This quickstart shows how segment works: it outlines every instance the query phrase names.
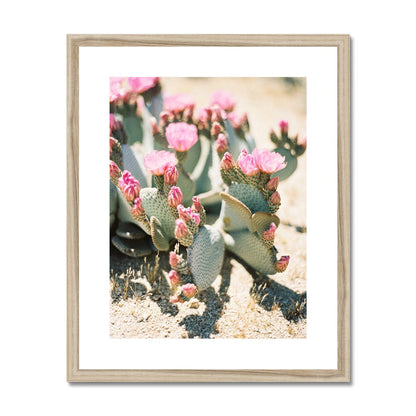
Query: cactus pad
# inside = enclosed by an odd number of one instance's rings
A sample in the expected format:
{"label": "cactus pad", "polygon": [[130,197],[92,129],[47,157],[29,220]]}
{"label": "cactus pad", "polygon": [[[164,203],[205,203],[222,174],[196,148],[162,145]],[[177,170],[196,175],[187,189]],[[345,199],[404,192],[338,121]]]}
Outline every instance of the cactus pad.
{"label": "cactus pad", "polygon": [[207,225],[200,228],[199,232],[194,237],[194,242],[187,250],[187,260],[193,276],[193,280],[199,291],[209,287],[220,273],[224,256],[224,241],[220,232],[212,226]]}

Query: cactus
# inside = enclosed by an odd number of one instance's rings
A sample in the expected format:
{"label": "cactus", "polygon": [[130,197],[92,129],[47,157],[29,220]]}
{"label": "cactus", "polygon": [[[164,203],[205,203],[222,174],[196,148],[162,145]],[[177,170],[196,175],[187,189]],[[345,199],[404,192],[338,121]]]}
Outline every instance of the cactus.
{"label": "cactus", "polygon": [[[273,152],[256,149],[246,113],[235,112],[235,100],[231,95],[221,92],[214,93],[210,105],[200,110],[194,118],[194,100],[185,94],[162,97],[158,78],[113,79],[111,86],[110,118],[110,228],[116,231],[112,238],[112,244],[125,254],[134,257],[145,256],[153,250],[169,251],[174,243],[176,248],[168,254],[172,269],[168,275],[173,291],[172,302],[184,302],[209,287],[220,273],[226,249],[261,273],[270,274],[284,271],[289,264],[289,256],[279,256],[274,244],[275,234],[280,221],[276,213],[282,201],[277,188],[280,181],[290,176],[297,167],[297,158],[305,151],[306,141],[288,137],[288,124],[281,121],[279,138],[273,130],[269,136],[276,147]],[[217,220],[214,225],[206,225],[207,213],[216,215]],[[179,246],[185,247],[187,251],[180,254]]]}

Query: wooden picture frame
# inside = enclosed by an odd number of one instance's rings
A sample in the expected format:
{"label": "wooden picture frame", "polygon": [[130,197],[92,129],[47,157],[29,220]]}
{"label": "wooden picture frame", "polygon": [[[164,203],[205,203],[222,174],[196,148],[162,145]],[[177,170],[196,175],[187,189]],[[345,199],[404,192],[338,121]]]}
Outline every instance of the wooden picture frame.
{"label": "wooden picture frame", "polygon": [[[67,381],[72,382],[350,382],[350,377],[350,40],[349,35],[83,35],[67,35]],[[337,369],[319,369],[289,370],[285,369],[227,370],[146,370],[80,369],[79,362],[79,114],[79,59],[80,47],[103,47],[111,47],[167,47],[185,46],[258,47],[262,46],[277,47],[337,47],[338,70],[338,106],[337,111],[338,139],[338,210],[337,215],[338,229],[337,324]]]}

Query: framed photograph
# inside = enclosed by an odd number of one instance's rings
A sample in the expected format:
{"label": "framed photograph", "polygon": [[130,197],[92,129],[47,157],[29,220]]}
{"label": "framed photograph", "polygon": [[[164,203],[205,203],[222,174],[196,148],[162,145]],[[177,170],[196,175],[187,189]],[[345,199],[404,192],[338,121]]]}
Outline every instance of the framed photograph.
{"label": "framed photograph", "polygon": [[350,382],[350,37],[346,35],[67,35],[67,381],[73,382]]}

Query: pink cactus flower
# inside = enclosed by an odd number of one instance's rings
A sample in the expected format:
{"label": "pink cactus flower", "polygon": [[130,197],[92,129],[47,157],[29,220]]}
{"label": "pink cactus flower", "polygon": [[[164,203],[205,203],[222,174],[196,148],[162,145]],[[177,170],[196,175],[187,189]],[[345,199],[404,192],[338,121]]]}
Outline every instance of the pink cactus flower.
{"label": "pink cactus flower", "polygon": [[110,80],[110,102],[113,102],[119,100],[124,93],[123,91],[122,93],[122,86],[123,78],[121,77],[111,77]]}
{"label": "pink cactus flower", "polygon": [[228,143],[226,137],[223,133],[220,133],[215,143],[216,151],[221,154],[227,151],[228,149]]}
{"label": "pink cactus flower", "polygon": [[198,140],[198,134],[197,129],[195,125],[182,122],[177,123],[172,123],[167,126],[166,131],[166,137],[169,144],[169,147],[174,149],[179,152],[184,152],[190,149]]}
{"label": "pink cactus flower", "polygon": [[280,195],[278,191],[276,191],[270,196],[270,200],[273,204],[278,205],[280,204],[281,199]]}
{"label": "pink cactus flower", "polygon": [[211,135],[214,136],[218,135],[222,132],[222,128],[220,124],[216,121],[212,123],[211,131]]}
{"label": "pink cactus flower", "polygon": [[267,230],[262,235],[264,239],[269,241],[273,241],[275,236],[275,232],[277,227],[276,227],[275,223],[272,222]]}
{"label": "pink cactus flower", "polygon": [[227,171],[228,170],[232,169],[235,165],[234,161],[231,154],[228,152],[226,152],[223,157],[220,163],[220,168]]}
{"label": "pink cactus flower", "polygon": [[188,228],[184,220],[180,219],[177,219],[175,222],[175,235],[177,239],[184,238],[188,233]]}
{"label": "pink cactus flower", "polygon": [[121,128],[120,123],[115,117],[114,114],[110,113],[110,118],[109,116],[110,122],[110,134],[115,131]]}
{"label": "pink cactus flower", "polygon": [[207,107],[199,110],[199,114],[198,121],[200,128],[208,128],[209,122],[211,119],[212,114],[212,110],[211,109]]}
{"label": "pink cactus flower", "polygon": [[110,168],[110,178],[117,178],[120,174],[120,170],[117,165],[116,163],[111,160],[110,160],[109,164]]}
{"label": "pink cactus flower", "polygon": [[139,197],[134,199],[133,205],[131,209],[131,213],[133,217],[140,217],[144,212],[144,210],[142,204],[142,199]]}
{"label": "pink cactus flower", "polygon": [[191,208],[186,208],[181,204],[180,203],[177,207],[178,215],[179,213],[179,218],[186,222],[187,223],[192,220],[191,212]]}
{"label": "pink cactus flower", "polygon": [[176,186],[172,186],[172,187],[169,192],[168,197],[168,203],[170,207],[175,208],[180,204],[182,204],[183,199],[183,195],[181,190],[180,188]]}
{"label": "pink cactus flower", "polygon": [[175,166],[173,165],[169,165],[166,170],[164,176],[164,182],[169,185],[176,185],[176,183],[178,179],[178,172]]}
{"label": "pink cactus flower", "polygon": [[275,191],[277,189],[279,182],[279,178],[277,177],[273,177],[275,178],[272,178],[267,182],[266,187],[269,191]]}
{"label": "pink cactus flower", "polygon": [[255,158],[251,155],[249,155],[245,149],[242,149],[242,150],[239,157],[237,161],[237,164],[244,173],[248,176],[252,176],[256,175],[259,171],[258,167],[256,163]]}
{"label": "pink cactus flower", "polygon": [[177,285],[180,283],[180,277],[178,273],[174,270],[172,270],[168,273],[168,277],[172,286],[176,286]]}
{"label": "pink cactus flower", "polygon": [[287,121],[283,120],[282,119],[279,123],[279,125],[281,132],[282,135],[287,135],[288,133],[288,129],[289,125]]}
{"label": "pink cactus flower", "polygon": [[197,293],[197,289],[195,285],[191,283],[189,283],[187,284],[182,286],[181,289],[182,292],[188,299],[193,297]]}
{"label": "pink cactus flower", "polygon": [[142,93],[157,85],[159,81],[159,77],[129,77],[127,81],[130,88],[132,92],[138,93]]}
{"label": "pink cactus flower", "polygon": [[175,94],[177,95],[172,95],[164,97],[164,109],[175,114],[182,112],[187,109],[193,110],[195,103],[192,97],[187,94]]}
{"label": "pink cactus flower", "polygon": [[200,224],[200,217],[199,213],[197,213],[191,212],[191,216],[195,223],[199,226]]}
{"label": "pink cactus flower", "polygon": [[288,266],[290,258],[290,256],[281,256],[281,258],[277,261],[276,266],[277,270],[280,272],[281,272],[285,271]]}
{"label": "pink cactus flower", "polygon": [[203,208],[199,198],[197,196],[193,196],[195,197],[192,197],[193,204],[192,207],[191,207],[194,212],[201,212],[202,208]]}
{"label": "pink cactus flower", "polygon": [[150,122],[152,130],[152,134],[154,135],[158,133],[159,131],[159,129],[156,118],[155,117],[151,117],[150,120]]}
{"label": "pink cactus flower", "polygon": [[235,98],[228,91],[224,91],[221,90],[214,92],[211,99],[211,105],[217,105],[227,112],[233,110],[235,106],[236,102]]}
{"label": "pink cactus flower", "polygon": [[276,152],[272,152],[266,149],[260,150],[255,148],[252,154],[255,160],[256,165],[262,172],[270,174],[281,170],[286,167],[287,163],[285,163],[285,157]]}
{"label": "pink cactus flower", "polygon": [[232,127],[237,130],[241,129],[246,122],[247,122],[247,115],[246,113],[240,114],[235,113],[237,112],[232,112],[228,113],[227,118],[229,120]]}
{"label": "pink cactus flower", "polygon": [[180,256],[176,253],[173,251],[172,250],[169,254],[169,262],[170,266],[174,268],[175,267],[177,266],[180,260]]}
{"label": "pink cactus flower", "polygon": [[167,168],[171,165],[177,165],[177,160],[174,154],[170,152],[166,151],[160,151],[154,150],[146,155],[144,159],[144,165],[146,169],[150,171],[153,175],[157,176],[164,175]]}

